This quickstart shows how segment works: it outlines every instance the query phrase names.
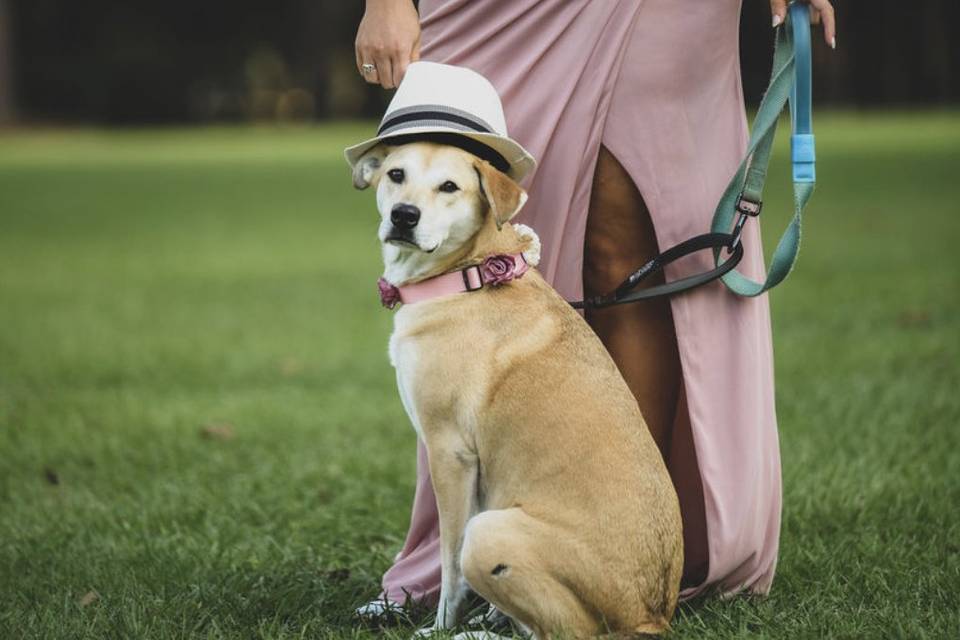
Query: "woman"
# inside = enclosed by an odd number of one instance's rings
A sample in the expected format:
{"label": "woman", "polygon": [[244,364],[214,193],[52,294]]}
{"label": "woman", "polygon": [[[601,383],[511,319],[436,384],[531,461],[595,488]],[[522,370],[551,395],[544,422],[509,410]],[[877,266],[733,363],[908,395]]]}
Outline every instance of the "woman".
{"label": "woman", "polygon": [[[410,0],[368,0],[356,41],[357,68],[367,81],[391,89],[399,83],[409,62],[420,58],[469,67],[489,78],[502,97],[510,133],[538,159],[538,170],[523,183],[531,198],[517,219],[538,231],[544,248],[540,268],[545,278],[568,300],[605,293],[663,248],[708,230],[717,200],[742,158],[748,136],[739,71],[738,38],[740,0],[692,3],[675,0],[420,0],[418,14]],[[776,563],[780,522],[780,472],[774,401],[770,325],[767,298],[738,298],[716,282],[680,296],[587,312],[585,318],[601,338],[633,392],[668,465],[680,499],[684,523],[684,598],[712,588],[724,593],[769,591]],[[422,443],[412,521],[405,545],[383,580],[384,597],[392,602],[435,598],[440,584],[437,513]],[[744,229],[745,256],[739,269],[757,280],[764,270],[758,225]],[[813,22],[823,22],[827,45],[836,47],[834,13],[829,0],[810,0]],[[669,278],[712,267],[709,254],[684,259],[666,270]],[[787,0],[771,0],[774,27],[786,18]]]}

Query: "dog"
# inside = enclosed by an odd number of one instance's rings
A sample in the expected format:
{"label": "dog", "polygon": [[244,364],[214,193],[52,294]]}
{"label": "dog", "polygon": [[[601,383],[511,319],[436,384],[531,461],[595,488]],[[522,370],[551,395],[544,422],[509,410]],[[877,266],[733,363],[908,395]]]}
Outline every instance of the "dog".
{"label": "dog", "polygon": [[[668,629],[678,598],[683,556],[679,502],[663,460],[630,390],[600,340],[576,311],[532,268],[505,283],[401,305],[388,346],[403,406],[426,448],[440,517],[442,585],[434,630],[454,628],[471,589],[539,639],[562,633],[582,637],[613,633],[661,633]],[[528,197],[516,182],[486,161],[456,146],[419,141],[393,146],[385,140],[365,153],[353,168],[354,187],[375,187],[385,280],[397,288],[483,263],[489,256],[537,252],[535,236],[510,222]]]}

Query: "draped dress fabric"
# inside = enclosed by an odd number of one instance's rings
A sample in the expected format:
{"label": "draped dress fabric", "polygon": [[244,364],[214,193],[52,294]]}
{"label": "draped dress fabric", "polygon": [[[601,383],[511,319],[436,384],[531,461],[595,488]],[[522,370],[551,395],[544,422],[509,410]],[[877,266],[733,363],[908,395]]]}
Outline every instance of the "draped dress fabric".
{"label": "draped dress fabric", "polygon": [[[422,59],[465,66],[486,76],[502,96],[509,133],[538,159],[538,169],[522,183],[531,196],[516,220],[534,227],[542,241],[541,273],[561,294],[571,300],[581,298],[584,235],[594,171],[601,143],[621,162],[638,187],[650,211],[660,249],[709,230],[715,205],[742,157],[748,136],[740,77],[738,43],[740,0],[422,0],[419,5],[422,29]],[[764,594],[770,589],[777,557],[781,507],[780,464],[774,400],[771,333],[767,296],[740,299],[716,282],[671,299],[691,426],[703,488],[710,570],[704,583],[683,591],[688,598],[709,588],[727,594],[745,590]],[[417,484],[411,524],[404,546],[383,580],[384,595],[390,600],[435,599],[440,582],[437,512],[423,443],[419,445]],[[745,256],[740,268],[749,277],[760,278],[764,268],[758,226],[753,222],[744,229]],[[668,279],[712,267],[710,252],[682,260],[667,270]]]}

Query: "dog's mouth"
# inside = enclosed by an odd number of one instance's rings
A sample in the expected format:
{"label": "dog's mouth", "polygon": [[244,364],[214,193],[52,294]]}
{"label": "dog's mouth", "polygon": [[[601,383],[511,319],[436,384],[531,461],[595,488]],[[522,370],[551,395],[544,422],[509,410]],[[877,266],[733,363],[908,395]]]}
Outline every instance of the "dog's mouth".
{"label": "dog's mouth", "polygon": [[399,235],[393,234],[388,236],[384,240],[384,242],[400,246],[410,247],[427,253],[431,253],[436,249],[438,245],[428,249],[422,247],[410,238]]}

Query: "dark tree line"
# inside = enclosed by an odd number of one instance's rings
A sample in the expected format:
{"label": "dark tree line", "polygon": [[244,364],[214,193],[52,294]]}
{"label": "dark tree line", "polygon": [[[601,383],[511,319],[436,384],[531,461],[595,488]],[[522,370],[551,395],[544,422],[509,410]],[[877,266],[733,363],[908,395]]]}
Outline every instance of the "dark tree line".
{"label": "dark tree line", "polygon": [[[362,11],[363,0],[127,0],[0,0],[0,119],[47,122],[85,122],[117,124],[377,116],[389,95],[363,84],[354,70],[353,39]],[[839,21],[838,50],[832,53],[818,41],[816,51],[816,98],[818,103],[863,107],[956,103],[960,98],[960,45],[952,34],[960,16],[960,4],[950,0],[921,0],[905,10],[903,1],[885,0],[862,2],[836,0]],[[759,97],[769,68],[772,38],[767,0],[744,0],[741,39],[745,92],[752,103]]]}

